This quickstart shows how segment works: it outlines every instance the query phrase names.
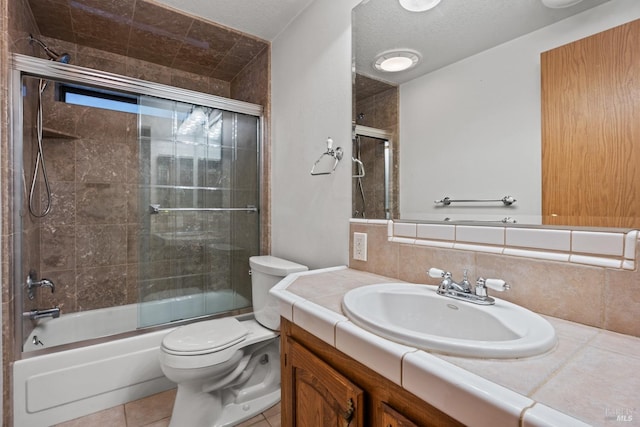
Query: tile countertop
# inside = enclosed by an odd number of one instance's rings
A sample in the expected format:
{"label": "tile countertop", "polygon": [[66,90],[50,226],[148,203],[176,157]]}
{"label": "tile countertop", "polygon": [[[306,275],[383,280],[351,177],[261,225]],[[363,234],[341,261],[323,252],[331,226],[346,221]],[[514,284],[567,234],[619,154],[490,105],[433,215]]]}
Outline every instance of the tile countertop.
{"label": "tile countertop", "polygon": [[401,281],[344,267],[336,267],[291,274],[272,289],[271,294],[277,297],[281,316],[289,320],[465,424],[475,426],[613,426],[640,426],[640,338],[615,333],[551,317],[544,316],[555,328],[560,342],[554,349],[542,355],[519,359],[480,359],[450,356],[427,352],[387,340],[370,333],[349,322],[340,309],[342,296],[351,289],[370,284]]}

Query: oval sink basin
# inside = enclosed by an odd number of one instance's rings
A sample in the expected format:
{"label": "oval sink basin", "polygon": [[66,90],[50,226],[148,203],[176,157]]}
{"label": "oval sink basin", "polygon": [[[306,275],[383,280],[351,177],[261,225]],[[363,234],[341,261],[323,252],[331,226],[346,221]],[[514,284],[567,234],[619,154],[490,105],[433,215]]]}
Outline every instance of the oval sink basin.
{"label": "oval sink basin", "polygon": [[532,356],[546,352],[555,346],[557,339],[553,326],[538,314],[519,306],[497,298],[494,305],[484,306],[456,300],[436,293],[437,287],[405,283],[386,283],[365,286],[351,290],[344,295],[342,307],[347,317],[355,324],[375,334],[393,341],[428,351],[460,356],[488,358],[516,358]]}

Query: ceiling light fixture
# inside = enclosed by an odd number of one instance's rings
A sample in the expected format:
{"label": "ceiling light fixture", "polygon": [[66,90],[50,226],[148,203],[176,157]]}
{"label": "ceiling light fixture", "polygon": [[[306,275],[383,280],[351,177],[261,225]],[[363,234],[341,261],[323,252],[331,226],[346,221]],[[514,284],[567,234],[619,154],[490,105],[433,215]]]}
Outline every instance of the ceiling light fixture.
{"label": "ceiling light fixture", "polygon": [[397,72],[404,71],[413,67],[419,62],[420,58],[419,53],[407,50],[397,50],[395,51],[387,51],[377,56],[374,65],[375,69],[386,72]]}
{"label": "ceiling light fixture", "polygon": [[441,0],[399,0],[400,5],[405,9],[412,12],[420,12],[429,10],[435,7],[439,4]]}
{"label": "ceiling light fixture", "polygon": [[583,0],[542,0],[542,2],[546,7],[553,8],[564,8],[572,6],[577,4],[581,2]]}

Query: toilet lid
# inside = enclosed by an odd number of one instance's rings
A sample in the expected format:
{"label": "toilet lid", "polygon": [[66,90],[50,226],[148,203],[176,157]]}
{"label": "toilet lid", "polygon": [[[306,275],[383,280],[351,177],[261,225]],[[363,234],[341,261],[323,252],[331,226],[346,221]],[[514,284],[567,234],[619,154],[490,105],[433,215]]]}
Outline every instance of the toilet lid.
{"label": "toilet lid", "polygon": [[184,354],[202,354],[214,352],[224,349],[244,340],[248,332],[247,328],[234,318],[221,318],[208,321],[197,322],[192,324],[180,327],[165,336],[162,342],[162,346],[169,351]]}

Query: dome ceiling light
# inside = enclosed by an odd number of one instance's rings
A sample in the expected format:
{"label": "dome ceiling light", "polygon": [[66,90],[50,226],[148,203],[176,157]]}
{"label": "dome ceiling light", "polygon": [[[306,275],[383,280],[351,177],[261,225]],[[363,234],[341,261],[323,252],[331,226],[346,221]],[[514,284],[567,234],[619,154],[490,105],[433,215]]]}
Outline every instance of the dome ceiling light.
{"label": "dome ceiling light", "polygon": [[399,50],[395,51],[391,51],[385,52],[377,56],[373,67],[377,70],[387,72],[400,72],[414,67],[419,62],[420,58],[419,54],[416,52],[405,50]]}
{"label": "dome ceiling light", "polygon": [[400,5],[405,9],[412,12],[420,12],[429,10],[435,7],[439,4],[441,0],[399,0]]}

